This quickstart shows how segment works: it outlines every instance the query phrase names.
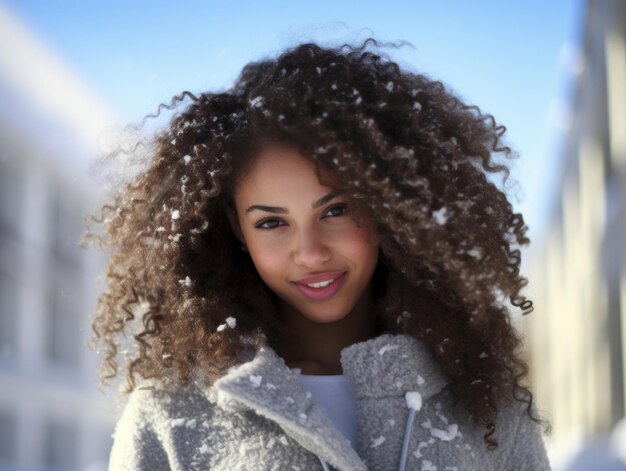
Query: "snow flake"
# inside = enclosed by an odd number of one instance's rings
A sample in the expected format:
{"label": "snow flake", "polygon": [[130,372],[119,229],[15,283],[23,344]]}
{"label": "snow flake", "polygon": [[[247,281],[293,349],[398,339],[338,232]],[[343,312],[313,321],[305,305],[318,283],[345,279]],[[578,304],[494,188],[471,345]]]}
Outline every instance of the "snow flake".
{"label": "snow flake", "polygon": [[418,373],[417,380],[417,384],[421,386],[425,384],[425,382],[424,378],[420,375]]}
{"label": "snow flake", "polygon": [[267,384],[266,382],[266,387],[269,389],[277,389],[277,387],[273,384],[268,382]]}
{"label": "snow flake", "polygon": [[203,454],[209,453],[213,453],[213,450],[205,443],[200,447],[198,451]]}
{"label": "snow flake", "polygon": [[430,429],[431,436],[435,437],[443,441],[450,441],[457,437],[458,429],[458,424],[449,424],[444,431],[435,427]]}
{"label": "snow flake", "polygon": [[272,449],[275,444],[275,440],[273,437],[269,439],[267,445],[266,444],[267,449]]}
{"label": "snow flake", "polygon": [[192,158],[190,155],[185,155],[183,158],[185,165],[187,165],[191,162]]}
{"label": "snow flake", "polygon": [[284,435],[280,437],[279,440],[283,445],[287,446],[288,444],[287,438]]}
{"label": "snow flake", "polygon": [[420,425],[423,427],[421,428],[430,429],[432,428],[432,424],[430,419],[428,419]]}
{"label": "snow flake", "polygon": [[160,226],[156,228],[156,232],[161,232],[165,231],[165,228],[162,226]]}
{"label": "snow flake", "polygon": [[414,102],[413,107],[413,109],[417,111],[421,111],[422,107],[421,103],[417,102]]}
{"label": "snow flake", "polygon": [[307,399],[311,399],[312,395],[310,391],[306,391],[306,397]]}
{"label": "snow flake", "polygon": [[396,387],[400,389],[402,387],[402,383],[401,381],[397,381],[396,383]]}
{"label": "snow flake", "polygon": [[390,426],[394,426],[395,425],[395,421],[394,419],[390,419],[388,422]]}
{"label": "snow flake", "polygon": [[184,286],[189,287],[192,285],[192,281],[189,276],[186,276],[185,279],[181,280],[178,281],[178,283]]}
{"label": "snow flake", "polygon": [[487,356],[489,355],[485,352],[482,352],[479,357],[480,358],[482,359],[483,358],[489,357]]}
{"label": "snow flake", "polygon": [[476,258],[480,258],[482,252],[481,251],[479,248],[472,248],[468,253],[471,257]]}
{"label": "snow flake", "polygon": [[285,115],[281,114],[278,115],[278,120],[281,121],[285,119]]}
{"label": "snow flake", "polygon": [[334,82],[331,86],[331,89],[336,90],[337,88],[337,86]]}
{"label": "snow flake", "polygon": [[320,67],[316,67],[316,71],[318,75],[321,75],[322,69]]}
{"label": "snow flake", "polygon": [[187,421],[183,418],[177,418],[179,419],[175,419],[171,420],[170,424],[172,428],[180,426],[183,426],[186,422]]}
{"label": "snow flake", "polygon": [[413,454],[414,457],[418,459],[423,457],[422,452],[421,454],[421,449],[427,447],[428,445],[428,443],[424,442],[420,442],[417,449]]}
{"label": "snow flake", "polygon": [[305,413],[300,413],[299,415],[299,419],[300,423],[304,424],[306,422],[307,418],[307,414]]}
{"label": "snow flake", "polygon": [[250,105],[254,108],[261,108],[264,104],[264,100],[262,96],[258,96],[249,101]]}
{"label": "snow flake", "polygon": [[289,402],[291,404],[295,403],[294,399],[290,396],[289,395],[286,399],[288,403]]}
{"label": "snow flake", "polygon": [[261,385],[262,377],[261,375],[249,375],[249,379],[252,384],[253,382],[254,387],[258,387]]}
{"label": "snow flake", "polygon": [[458,468],[455,466],[450,466],[452,467],[446,466],[444,470],[445,471],[458,471]]}
{"label": "snow flake", "polygon": [[217,327],[217,331],[219,332],[223,331],[226,327],[227,326],[231,328],[234,328],[236,324],[236,319],[232,317],[229,317],[225,320],[227,321],[223,324],[221,324]]}
{"label": "snow flake", "polygon": [[422,397],[420,393],[416,391],[410,391],[405,394],[405,398],[408,408],[416,411],[420,411],[422,407]]}
{"label": "snow flake", "polygon": [[180,214],[179,210],[173,210],[171,214],[171,218],[172,220],[176,220],[180,218]]}
{"label": "snow flake", "polygon": [[443,207],[438,210],[433,212],[432,216],[439,225],[443,225],[446,223],[447,219],[447,208]]}
{"label": "snow flake", "polygon": [[195,429],[196,427],[196,419],[190,419],[185,423],[185,427],[191,429]]}
{"label": "snow flake", "polygon": [[432,462],[428,460],[423,460],[421,466],[421,471],[437,471],[437,468],[438,467],[434,466]]}
{"label": "snow flake", "polygon": [[393,345],[387,344],[380,348],[379,352],[379,355],[382,355],[387,351],[393,350],[399,348],[399,346],[397,345]]}
{"label": "snow flake", "polygon": [[162,355],[162,359],[168,359],[172,357],[172,355],[168,353]]}
{"label": "snow flake", "polygon": [[370,447],[370,448],[374,448],[379,446],[380,445],[385,441],[385,437],[383,436],[379,436],[379,437],[372,439],[372,444]]}
{"label": "snow flake", "polygon": [[178,233],[172,236],[173,235],[170,235],[168,237],[168,239],[175,243],[179,242],[180,238],[183,235],[180,233]]}
{"label": "snow flake", "polygon": [[390,81],[386,84],[386,88],[389,92],[393,91],[394,87],[394,83],[391,81]]}

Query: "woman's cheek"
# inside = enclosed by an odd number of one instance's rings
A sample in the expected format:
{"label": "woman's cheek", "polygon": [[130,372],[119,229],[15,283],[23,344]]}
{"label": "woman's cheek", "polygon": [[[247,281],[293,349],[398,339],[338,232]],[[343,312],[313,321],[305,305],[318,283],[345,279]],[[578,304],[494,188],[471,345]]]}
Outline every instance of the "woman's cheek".
{"label": "woman's cheek", "polygon": [[352,254],[357,256],[369,253],[377,248],[377,246],[370,244],[367,239],[367,229],[354,228],[348,235],[347,233],[345,239],[346,243],[346,249],[352,253]]}
{"label": "woman's cheek", "polygon": [[280,274],[284,268],[285,247],[281,247],[277,244],[259,244],[249,248],[254,263],[261,276],[267,275],[271,276]]}

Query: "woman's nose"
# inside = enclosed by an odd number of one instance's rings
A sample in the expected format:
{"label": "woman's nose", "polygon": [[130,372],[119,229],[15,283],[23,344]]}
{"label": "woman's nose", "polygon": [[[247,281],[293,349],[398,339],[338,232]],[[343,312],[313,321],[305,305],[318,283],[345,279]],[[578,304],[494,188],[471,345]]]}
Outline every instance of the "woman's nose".
{"label": "woman's nose", "polygon": [[313,267],[318,266],[331,258],[331,251],[329,246],[323,235],[313,229],[302,233],[297,236],[294,242],[293,253],[293,259],[296,264]]}

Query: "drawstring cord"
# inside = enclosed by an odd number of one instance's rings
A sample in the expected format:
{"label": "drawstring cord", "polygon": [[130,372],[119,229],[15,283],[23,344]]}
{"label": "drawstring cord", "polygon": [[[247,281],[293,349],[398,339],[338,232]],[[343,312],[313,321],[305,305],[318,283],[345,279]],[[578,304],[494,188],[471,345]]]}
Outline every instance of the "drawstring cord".
{"label": "drawstring cord", "polygon": [[[410,391],[405,394],[405,398],[409,412],[406,423],[401,454],[399,471],[405,471],[408,454],[408,448],[415,415],[422,407],[422,398],[419,392],[415,391]],[[322,465],[324,471],[330,471],[330,467],[328,465],[322,458],[318,457]]]}
{"label": "drawstring cord", "polygon": [[319,459],[322,465],[324,471],[330,471],[330,467],[328,465],[323,459],[318,456]]}
{"label": "drawstring cord", "polygon": [[405,398],[409,412],[405,429],[399,471],[405,471],[406,463],[408,455],[408,449],[414,418],[417,411],[421,410],[422,404],[422,398],[419,392],[415,391],[410,391],[405,394]]}
{"label": "drawstring cord", "polygon": [[411,409],[408,416],[406,425],[405,430],[403,443],[400,461],[400,466],[399,471],[405,471],[406,464],[408,453],[408,448],[410,435],[415,414],[415,409]]}

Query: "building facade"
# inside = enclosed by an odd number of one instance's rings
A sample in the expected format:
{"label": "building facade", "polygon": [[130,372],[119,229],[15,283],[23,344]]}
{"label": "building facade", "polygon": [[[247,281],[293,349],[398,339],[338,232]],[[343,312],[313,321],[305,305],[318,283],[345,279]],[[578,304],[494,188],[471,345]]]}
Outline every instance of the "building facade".
{"label": "building facade", "polygon": [[[0,47],[0,463],[0,470],[105,470],[117,411],[97,387],[96,368],[99,359],[85,345],[91,335],[90,318],[95,307],[96,289],[94,282],[103,266],[98,254],[81,249],[79,242],[84,232],[83,217],[97,206],[98,195],[86,172],[96,150],[89,145],[88,127],[95,131],[103,124],[92,119],[99,112],[104,119],[109,113],[78,85],[76,79],[0,4],[0,42],[11,43],[11,53]],[[50,97],[41,95],[42,80],[54,88],[46,90]],[[68,107],[78,101],[89,113]]]}
{"label": "building facade", "polygon": [[615,0],[591,0],[587,2],[581,49],[584,65],[577,75],[571,99],[571,120],[563,141],[563,165],[551,219],[544,237],[530,254],[530,296],[535,301],[536,311],[524,321],[528,339],[533,384],[540,407],[549,413],[554,429],[547,442],[555,462],[582,444],[610,434],[615,425],[624,417],[626,398],[625,380],[626,376],[626,143],[626,2]]}

